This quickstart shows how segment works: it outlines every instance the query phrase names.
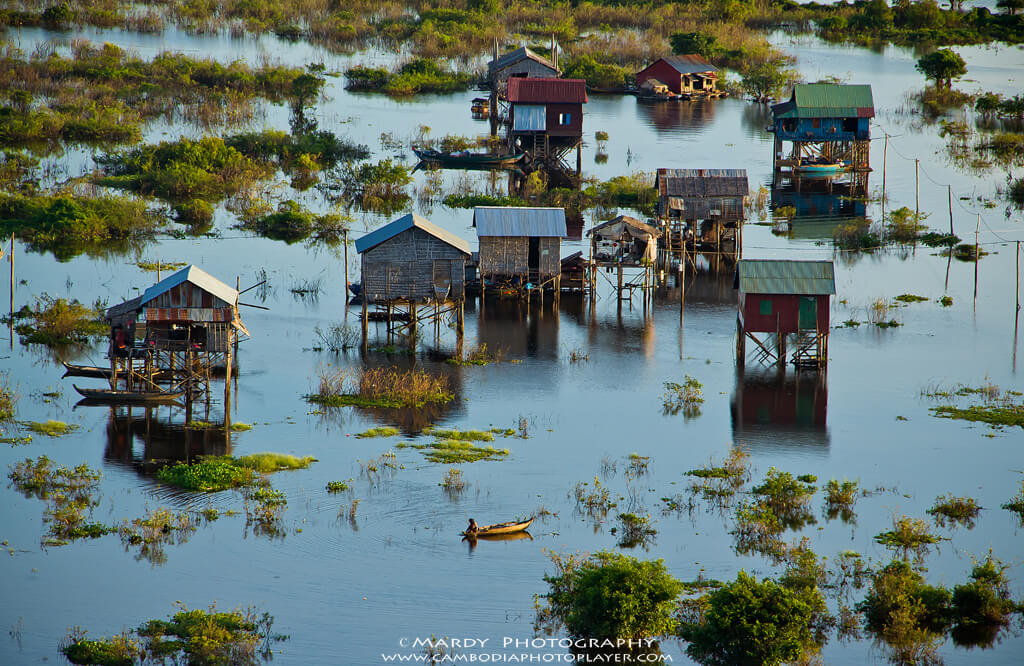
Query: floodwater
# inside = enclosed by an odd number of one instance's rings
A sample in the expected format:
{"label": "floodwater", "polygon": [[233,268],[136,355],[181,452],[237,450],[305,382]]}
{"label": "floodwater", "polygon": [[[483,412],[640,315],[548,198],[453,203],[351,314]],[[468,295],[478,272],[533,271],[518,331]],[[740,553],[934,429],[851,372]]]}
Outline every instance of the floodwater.
{"label": "floodwater", "polygon": [[[820,493],[813,502],[819,522],[785,535],[787,542],[806,535],[814,552],[831,558],[850,549],[881,566],[891,555],[872,539],[902,514],[921,518],[939,494],[971,496],[984,508],[975,528],[935,529],[946,538],[926,560],[928,581],[951,586],[965,581],[973,560],[992,552],[1008,564],[1014,598],[1024,597],[1021,526],[1000,507],[1018,491],[1024,478],[1024,436],[1019,429],[1000,430],[932,417],[924,391],[937,386],[993,384],[1018,391],[1014,244],[1024,237],[1022,214],[994,196],[1003,174],[972,176],[948,163],[938,129],[907,110],[906,95],[923,85],[909,50],[887,49],[884,54],[776,35],[810,81],[829,74],[873,87],[878,115],[873,133],[871,191],[880,194],[884,132],[890,134],[886,168],[887,208],[914,206],[914,157],[921,160],[920,205],[934,229],[948,229],[947,184],[953,187],[953,227],[967,241],[975,235],[990,253],[976,267],[940,256],[923,246],[860,255],[834,252],[828,210],[879,217],[877,199],[858,211],[837,197],[799,202],[791,236],[775,235],[756,212],[744,230],[744,257],[836,260],[828,375],[778,375],[750,361],[738,375],[734,355],[736,297],[728,274],[691,276],[681,327],[678,290],[664,288],[646,317],[639,301],[618,307],[606,279],[595,304],[564,296],[557,308],[469,303],[465,342],[503,349],[512,362],[464,368],[444,364],[430,350],[455,348],[449,331],[436,344],[428,331],[417,357],[312,352],[314,326],[358,321],[358,310],[346,311],[341,252],[254,238],[230,228],[230,215],[218,213],[219,238],[165,238],[143,250],[143,258],[194,262],[226,282],[250,286],[265,269],[269,288],[243,297],[270,309],[242,309],[251,338],[242,344],[232,418],[255,426],[225,439],[182,430],[182,410],[76,407],[77,396],[51,353],[14,342],[0,352],[0,362],[21,395],[17,416],[24,421],[64,420],[80,427],[73,434],[0,449],[0,467],[44,454],[62,465],[87,464],[104,472],[94,519],[111,525],[157,507],[241,509],[241,495],[226,492],[201,496],[170,492],[153,481],[147,459],[185,459],[204,453],[275,451],[318,458],[308,470],[273,474],[271,483],[289,497],[283,537],[254,534],[240,514],[201,526],[186,543],[167,547],[162,565],[140,559],[114,536],[41,549],[43,503],[0,487],[0,538],[11,553],[1,561],[0,664],[59,660],[58,642],[76,624],[101,637],[173,613],[177,601],[189,607],[257,605],[275,616],[274,630],[291,635],[275,661],[302,664],[382,663],[382,655],[420,653],[409,644],[432,635],[489,640],[481,653],[566,655],[565,649],[505,646],[532,637],[534,595],[545,593],[544,574],[554,572],[546,553],[616,549],[613,518],[597,523],[579,514],[569,493],[577,483],[600,477],[626,509],[651,515],[658,533],[650,549],[627,553],[662,560],[679,579],[732,579],[741,568],[764,577],[780,573],[768,560],[733,552],[732,518],[699,505],[691,514],[663,514],[661,498],[684,492],[688,470],[722,458],[736,445],[749,451],[756,483],[771,468],[856,481],[876,493],[858,500],[856,525],[825,520]],[[752,188],[770,185],[771,140],[766,110],[739,100],[651,107],[630,98],[593,95],[586,109],[584,171],[601,178],[662,167],[747,168]],[[472,92],[401,100],[348,93],[332,78],[317,111],[321,126],[371,146],[375,159],[390,156],[377,137],[384,131],[406,140],[427,124],[433,136],[486,132],[468,113]],[[364,364],[414,364],[449,376],[458,399],[432,413],[313,410],[303,399],[323,366]],[[126,256],[58,262],[49,254],[27,254],[17,247],[15,304],[42,293],[115,303],[155,281]],[[380,53],[340,56],[277,41],[85,31],[85,39],[117,42],[147,57],[166,48],[222,60],[324,61],[330,70],[388,58]],[[454,500],[438,486],[445,468],[396,443],[430,440],[418,432],[426,423],[461,428],[514,427],[525,420],[529,438],[497,439],[510,458],[461,466],[470,487]],[[1020,91],[1024,50],[1003,47],[962,49],[973,81],[963,89]],[[528,539],[466,545],[457,536],[469,517],[490,524],[541,511]],[[989,650],[942,645],[946,664],[1016,664],[1024,654],[1024,639],[1011,629]],[[704,404],[695,419],[662,413],[663,386],[686,375],[703,383]],[[897,310],[898,329],[838,328],[846,319],[866,320],[868,304],[904,293],[930,298]],[[834,638],[823,649],[825,664],[885,662],[885,651],[868,638],[841,642]],[[475,244],[470,212],[435,204],[414,209]],[[401,469],[368,480],[358,463],[395,449]],[[59,159],[70,174],[89,170],[91,151],[69,151]],[[379,424],[397,425],[404,433],[389,439],[357,439],[352,435]],[[626,478],[626,459],[633,452],[652,459],[647,476]],[[257,124],[287,129],[287,108],[267,106]],[[26,30],[8,35],[25,49],[59,35]],[[288,289],[301,280],[321,280],[318,298],[297,299]],[[446,172],[444,184],[485,186],[487,175]],[[593,131],[608,131],[607,164],[595,164]],[[148,141],[196,132],[188,126],[151,128]],[[684,644],[666,640],[661,649],[676,663],[688,663]],[[104,364],[102,347],[94,347],[67,359]],[[359,213],[354,228],[374,229],[388,219]],[[328,495],[327,482],[351,479],[349,494]],[[208,415],[202,420],[224,419],[216,398]],[[360,499],[354,523],[340,512]],[[352,251],[349,272],[357,280],[358,262]],[[574,349],[587,354],[587,361],[571,362]],[[563,256],[583,247],[565,242]],[[308,193],[304,203],[324,206]]]}

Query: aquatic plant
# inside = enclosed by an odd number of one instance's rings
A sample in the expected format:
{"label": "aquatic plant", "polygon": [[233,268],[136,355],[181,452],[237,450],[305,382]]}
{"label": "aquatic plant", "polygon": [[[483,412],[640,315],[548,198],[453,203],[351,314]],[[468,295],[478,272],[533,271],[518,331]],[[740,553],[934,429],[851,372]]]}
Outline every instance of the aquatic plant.
{"label": "aquatic plant", "polygon": [[932,507],[925,512],[934,517],[936,525],[946,527],[948,522],[950,527],[962,525],[970,529],[974,527],[975,520],[982,509],[973,498],[965,497],[957,497],[950,495],[945,495],[937,497]]}
{"label": "aquatic plant", "polygon": [[1021,491],[1008,502],[1001,504],[1001,508],[1012,512],[1016,514],[1022,526],[1024,526],[1024,483],[1022,483]]}
{"label": "aquatic plant", "polygon": [[273,489],[268,484],[251,487],[244,489],[246,520],[246,527],[252,527],[254,535],[272,538],[283,538],[285,531],[282,524],[283,511],[288,502],[284,492]]}
{"label": "aquatic plant", "polygon": [[877,534],[873,539],[878,543],[892,550],[900,552],[905,560],[913,553],[917,561],[921,561],[928,552],[931,546],[942,541],[942,537],[930,533],[928,525],[924,520],[904,516],[893,519],[893,529]]}
{"label": "aquatic plant", "polygon": [[210,458],[193,463],[179,463],[161,468],[156,473],[157,480],[186,490],[197,491],[217,491],[245,486],[255,479],[252,470],[235,465],[229,456],[218,458]]}
{"label": "aquatic plant", "polygon": [[453,467],[448,469],[443,473],[442,480],[439,484],[450,496],[454,497],[463,492],[467,488],[467,483],[463,477],[463,470]]}
{"label": "aquatic plant", "polygon": [[902,294],[895,297],[894,296],[894,300],[899,302],[906,303],[911,303],[924,302],[930,300],[926,297],[912,294]]}
{"label": "aquatic plant", "polygon": [[953,298],[949,296],[944,296],[940,298],[939,302],[942,307],[950,307],[953,303]]}
{"label": "aquatic plant", "polygon": [[873,575],[870,588],[864,600],[856,604],[856,609],[865,616],[867,630],[882,640],[895,655],[903,660],[898,663],[919,663],[922,657],[934,653],[935,647],[948,625],[951,594],[945,587],[928,585],[921,574],[913,569],[907,561],[894,560]]}
{"label": "aquatic plant", "polygon": [[735,580],[705,594],[699,621],[684,622],[679,628],[679,636],[688,642],[687,654],[701,664],[755,664],[774,665],[802,660],[818,651],[820,645],[814,630],[817,610],[825,605],[818,589],[789,589],[769,579],[761,581],[741,570]]}
{"label": "aquatic plant", "polygon": [[[464,431],[456,429],[439,429],[431,426],[423,430],[424,434],[430,435],[442,440],[481,441],[494,441],[494,432],[477,430],[473,429]],[[507,434],[504,430],[500,434]]]}
{"label": "aquatic plant", "polygon": [[51,297],[46,293],[36,298],[33,306],[26,306],[14,314],[15,318],[23,321],[15,326],[23,344],[41,344],[49,346],[58,346],[78,344],[85,344],[107,333],[108,329],[103,317],[103,309],[99,303],[91,307],[84,305],[77,301]]}
{"label": "aquatic plant", "polygon": [[421,93],[448,93],[468,89],[475,77],[470,74],[448,70],[440,66],[437,62],[423,58],[416,58],[400,67],[393,73],[384,68],[376,68],[359,65],[344,71],[348,90],[371,92],[381,92],[397,96]]}
{"label": "aquatic plant", "polygon": [[340,199],[357,204],[364,210],[388,214],[402,210],[408,203],[410,199],[406,189],[413,179],[406,167],[389,159],[385,159],[374,163],[367,163],[356,166],[350,164],[345,166],[338,179],[341,194]]}
{"label": "aquatic plant", "polygon": [[482,366],[492,363],[500,363],[504,357],[504,350],[500,349],[489,349],[487,343],[481,343],[464,354],[462,358],[452,357],[446,360],[447,363],[459,366]]}
{"label": "aquatic plant", "polygon": [[[455,397],[448,390],[448,379],[445,375],[435,376],[420,370],[401,370],[396,367],[364,368],[354,375],[343,369],[323,369],[319,371],[319,387],[317,393],[304,396],[307,401],[331,407],[337,407],[349,405],[364,407],[420,407],[428,403],[447,403]],[[354,380],[357,389],[353,392],[349,387]]]}
{"label": "aquatic plant", "polygon": [[841,482],[831,478],[825,486],[825,508],[826,516],[830,521],[838,517],[844,522],[851,522],[856,518],[853,509],[858,497],[858,482],[845,479]]}
{"label": "aquatic plant", "polygon": [[133,546],[139,546],[138,560],[145,559],[154,565],[166,563],[164,546],[184,543],[196,529],[193,519],[188,513],[182,512],[176,513],[169,509],[160,507],[151,511],[144,517],[124,521],[117,531],[126,549]]}
{"label": "aquatic plant", "polygon": [[1010,595],[1009,582],[1005,574],[1008,567],[992,556],[991,551],[983,562],[975,562],[969,577],[971,581],[954,587],[951,600],[951,613],[953,622],[952,635],[954,642],[959,645],[977,645],[987,647],[993,644],[1000,630],[1008,626],[1012,615],[1024,611],[1024,607],[1015,602]]}
{"label": "aquatic plant", "polygon": [[42,434],[51,437],[60,437],[76,430],[79,426],[72,424],[68,424],[61,421],[49,420],[45,422],[27,422],[24,424],[27,429],[33,433]]}
{"label": "aquatic plant", "polygon": [[929,409],[935,417],[975,422],[982,422],[994,427],[1015,426],[1024,427],[1024,404],[1010,403],[1005,404],[983,405],[974,405],[964,408],[948,405],[941,405]]}
{"label": "aquatic plant", "polygon": [[653,528],[649,514],[642,516],[632,513],[623,513],[618,515],[619,527],[618,525],[619,538],[618,545],[623,548],[631,548],[642,545],[646,550],[657,534],[657,530]]}
{"label": "aquatic plant", "polygon": [[762,496],[762,501],[779,519],[786,526],[796,526],[814,522],[813,517],[809,511],[810,500],[816,490],[813,485],[796,479],[788,472],[782,472],[771,466],[764,481],[750,490],[753,494]]}
{"label": "aquatic plant", "polygon": [[183,663],[208,664],[253,664],[260,660],[269,660],[273,643],[287,640],[288,636],[271,632],[274,620],[267,612],[260,613],[256,607],[240,608],[226,612],[218,611],[213,604],[206,610],[190,609],[179,603],[181,609],[168,620],[151,620],[134,630],[143,643],[144,652]]}
{"label": "aquatic plant", "polygon": [[0,433],[3,433],[3,423],[13,420],[15,413],[17,403],[20,397],[16,392],[10,381],[9,373],[3,370],[0,374]]}
{"label": "aquatic plant", "polygon": [[570,495],[575,499],[578,509],[585,510],[586,514],[592,518],[600,518],[606,515],[608,511],[616,506],[607,487],[602,484],[596,475],[592,484],[585,482],[577,482]]}
{"label": "aquatic plant", "polygon": [[683,383],[669,382],[664,382],[665,392],[662,397],[664,414],[676,415],[681,411],[686,419],[694,418],[700,415],[703,401],[702,391],[703,385],[695,378],[686,374]]}
{"label": "aquatic plant", "polygon": [[647,474],[650,461],[650,456],[642,456],[634,452],[627,457],[627,465],[625,473],[627,479],[633,479]]}
{"label": "aquatic plant", "polygon": [[336,353],[352,348],[358,345],[360,341],[360,331],[353,327],[342,323],[334,323],[324,329],[317,325],[312,329],[317,340],[314,344],[313,351],[321,351],[325,350]]}
{"label": "aquatic plant", "polygon": [[96,640],[86,638],[87,632],[75,626],[60,643],[58,649],[72,664],[85,665],[118,666],[133,666],[142,656],[142,651],[138,640],[127,631],[113,637]]}
{"label": "aquatic plant", "polygon": [[97,538],[111,531],[110,527],[87,521],[87,515],[100,501],[94,495],[102,475],[84,464],[71,468],[56,465],[45,455],[34,460],[28,459],[11,466],[8,476],[13,486],[27,498],[35,497],[47,502],[43,517],[44,523],[49,525],[48,535],[42,540],[45,545],[59,546],[71,539],[82,538]]}
{"label": "aquatic plant", "polygon": [[470,463],[485,460],[501,460],[509,455],[509,449],[499,449],[489,446],[476,446],[465,440],[455,439],[440,439],[428,444],[413,444],[412,447],[420,450],[428,461],[447,464]]}
{"label": "aquatic plant", "polygon": [[244,218],[239,228],[255,232],[261,236],[290,244],[308,239],[334,244],[340,242],[351,220],[346,215],[334,214],[316,215],[293,200],[287,200],[280,203],[276,211],[262,216]]}
{"label": "aquatic plant", "polygon": [[305,469],[318,460],[312,456],[298,457],[288,454],[264,452],[231,459],[235,466],[263,474],[287,470]]}
{"label": "aquatic plant", "polygon": [[361,433],[354,435],[358,438],[390,437],[399,435],[400,433],[399,429],[388,426],[382,427],[373,427]]}
{"label": "aquatic plant", "polygon": [[780,519],[764,501],[744,501],[739,503],[734,513],[734,527],[731,532],[735,538],[735,548],[738,553],[758,552],[766,555],[778,557],[784,552],[784,545],[779,537],[787,528]]}
{"label": "aquatic plant", "polygon": [[677,622],[673,615],[677,597],[683,589],[682,583],[668,573],[662,560],[644,561],[617,553],[599,552],[589,557],[553,558],[558,573],[544,576],[549,591],[542,596],[546,605],[537,604],[537,624],[550,626],[562,623],[569,635],[596,639],[638,639],[670,635],[676,630]]}
{"label": "aquatic plant", "polygon": [[233,432],[243,432],[248,431],[253,429],[253,425],[248,423],[239,421],[231,422],[230,429]]}
{"label": "aquatic plant", "polygon": [[172,208],[176,222],[198,228],[206,227],[212,223],[215,209],[211,203],[199,198],[195,198],[176,204]]}
{"label": "aquatic plant", "polygon": [[326,491],[333,494],[343,492],[349,490],[350,487],[348,483],[341,481],[329,481],[326,487]]}

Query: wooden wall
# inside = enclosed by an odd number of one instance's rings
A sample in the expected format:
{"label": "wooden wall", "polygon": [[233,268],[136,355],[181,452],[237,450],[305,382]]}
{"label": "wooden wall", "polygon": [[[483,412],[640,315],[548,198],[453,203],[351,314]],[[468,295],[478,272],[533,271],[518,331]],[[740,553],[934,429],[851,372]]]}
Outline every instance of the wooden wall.
{"label": "wooden wall", "polygon": [[[777,331],[783,333],[794,333],[799,331],[799,304],[802,299],[812,298],[817,300],[817,330],[824,333],[829,332],[829,295],[823,295],[757,294],[747,294],[741,293],[739,297],[739,310],[741,320],[746,331],[755,332],[773,333]],[[761,301],[770,301],[771,314],[761,314]]]}
{"label": "wooden wall", "polygon": [[[499,276],[527,276],[529,272],[529,237],[522,236],[510,237],[496,237],[487,236],[479,238],[479,270],[482,277]],[[560,254],[560,237],[539,237],[539,274],[542,279],[553,277],[561,273]]]}
{"label": "wooden wall", "polygon": [[361,254],[362,268],[362,295],[371,303],[384,300],[400,298],[421,302],[435,298],[434,283],[435,265],[439,271],[449,270],[451,282],[449,298],[460,299],[464,297],[465,269],[466,255],[457,248],[418,228],[411,228]]}

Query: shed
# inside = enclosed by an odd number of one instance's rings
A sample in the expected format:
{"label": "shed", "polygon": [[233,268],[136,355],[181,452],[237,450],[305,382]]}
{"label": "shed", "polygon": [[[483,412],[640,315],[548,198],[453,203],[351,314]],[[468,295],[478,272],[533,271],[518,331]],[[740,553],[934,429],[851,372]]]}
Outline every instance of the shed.
{"label": "shed", "polygon": [[738,262],[733,285],[739,292],[738,308],[740,325],[746,332],[777,333],[784,334],[811,331],[826,333],[829,329],[829,298],[835,293],[834,267],[832,261],[766,260],[743,259]]}
{"label": "shed", "polygon": [[513,78],[508,81],[507,97],[510,107],[511,133],[515,135],[530,134],[542,134],[553,137],[582,137],[582,105],[587,102],[586,84],[583,79],[550,78]]}
{"label": "shed", "polygon": [[238,291],[193,264],[148,287],[143,294],[107,309],[106,315],[116,339],[118,328],[128,333],[127,340],[134,340],[136,345],[145,344],[150,346],[173,347],[178,344],[209,352],[227,352],[230,328],[234,328],[248,334],[238,315]]}
{"label": "shed", "polygon": [[558,77],[561,73],[556,63],[538,54],[526,47],[522,47],[493,59],[488,64],[488,80],[493,85],[497,83],[506,81],[511,78],[532,77]]}
{"label": "shed", "polygon": [[560,240],[567,234],[564,208],[494,207],[476,207],[474,211],[473,224],[477,229],[479,240],[479,268],[481,277],[517,277],[541,281],[560,276]]}
{"label": "shed", "polygon": [[718,69],[699,54],[662,57],[636,74],[637,87],[643,88],[647,81],[654,80],[667,86],[674,93],[704,94],[716,90]]}
{"label": "shed", "polygon": [[471,253],[468,242],[414,213],[410,213],[356,240],[356,250],[361,256],[362,288],[361,292],[364,302],[375,303],[399,299],[413,303],[444,299],[461,300],[465,292],[465,264]]}
{"label": "shed", "polygon": [[656,183],[659,199],[659,214],[663,217],[690,220],[719,220],[726,221],[745,219],[745,204],[748,198],[749,190],[746,169],[673,169],[661,168],[657,170]]}
{"label": "shed", "polygon": [[620,215],[613,219],[595,226],[587,234],[593,237],[594,258],[600,261],[655,261],[657,254],[657,240],[661,235],[661,231],[655,227],[630,216]]}
{"label": "shed", "polygon": [[773,130],[778,140],[797,141],[858,141],[870,139],[870,119],[875,116],[871,85],[819,84],[796,84],[789,100],[772,106]]}

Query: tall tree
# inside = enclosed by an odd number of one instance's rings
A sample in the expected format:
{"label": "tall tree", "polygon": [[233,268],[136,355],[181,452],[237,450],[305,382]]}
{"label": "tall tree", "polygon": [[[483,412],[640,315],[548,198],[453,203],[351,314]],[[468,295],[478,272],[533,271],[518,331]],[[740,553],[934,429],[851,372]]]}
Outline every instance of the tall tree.
{"label": "tall tree", "polygon": [[966,63],[960,55],[950,49],[939,49],[917,60],[916,69],[925,75],[927,79],[934,80],[937,88],[951,88],[952,79],[960,77],[967,73]]}

